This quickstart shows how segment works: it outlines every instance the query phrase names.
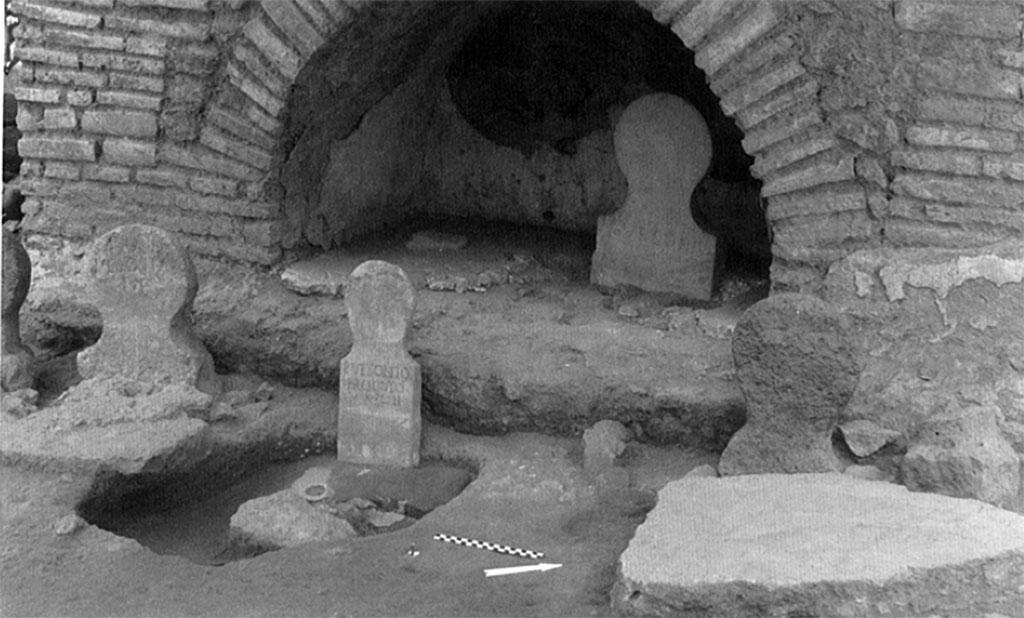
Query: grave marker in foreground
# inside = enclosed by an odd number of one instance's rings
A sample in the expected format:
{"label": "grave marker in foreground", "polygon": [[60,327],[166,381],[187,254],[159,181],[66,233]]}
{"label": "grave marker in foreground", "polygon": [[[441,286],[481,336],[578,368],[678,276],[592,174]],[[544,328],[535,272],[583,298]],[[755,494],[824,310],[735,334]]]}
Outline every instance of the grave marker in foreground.
{"label": "grave marker in foreground", "polygon": [[421,368],[406,351],[405,337],[415,304],[414,290],[407,276],[398,266],[382,261],[368,261],[358,266],[349,277],[345,297],[353,340],[352,350],[340,363],[338,438],[338,460],[355,463],[413,467],[419,464],[421,424]]}

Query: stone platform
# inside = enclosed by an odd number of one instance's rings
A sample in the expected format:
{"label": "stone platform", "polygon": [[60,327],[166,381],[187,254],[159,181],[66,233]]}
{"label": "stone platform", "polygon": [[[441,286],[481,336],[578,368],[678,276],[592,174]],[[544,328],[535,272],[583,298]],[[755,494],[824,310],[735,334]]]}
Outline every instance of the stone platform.
{"label": "stone platform", "polygon": [[628,615],[723,616],[843,616],[1024,615],[1024,517],[980,502],[908,491],[905,487],[829,474],[753,475],[718,479],[688,478],[670,483],[659,492],[657,504],[620,558],[618,579],[611,595],[615,608]]}

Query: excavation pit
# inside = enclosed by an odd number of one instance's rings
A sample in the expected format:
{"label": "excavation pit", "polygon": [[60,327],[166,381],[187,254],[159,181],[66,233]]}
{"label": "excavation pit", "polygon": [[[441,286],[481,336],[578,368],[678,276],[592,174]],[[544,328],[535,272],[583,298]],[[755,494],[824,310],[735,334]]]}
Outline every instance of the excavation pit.
{"label": "excavation pit", "polygon": [[[110,500],[96,494],[78,508],[85,521],[123,537],[134,539],[158,555],[179,555],[199,565],[221,565],[279,549],[286,543],[300,544],[391,533],[413,525],[426,514],[455,497],[475,478],[469,465],[448,463],[437,459],[422,462],[419,467],[404,470],[339,463],[331,453],[298,460],[271,463],[230,484],[177,492],[174,487],[151,478],[152,486],[133,489]],[[342,537],[309,537],[308,523],[310,516],[331,521],[351,533]],[[325,482],[302,482],[312,474],[325,478]],[[119,495],[120,488],[108,485],[106,491]],[[195,485],[194,479],[183,479],[176,483]],[[245,511],[257,515],[243,521]]]}

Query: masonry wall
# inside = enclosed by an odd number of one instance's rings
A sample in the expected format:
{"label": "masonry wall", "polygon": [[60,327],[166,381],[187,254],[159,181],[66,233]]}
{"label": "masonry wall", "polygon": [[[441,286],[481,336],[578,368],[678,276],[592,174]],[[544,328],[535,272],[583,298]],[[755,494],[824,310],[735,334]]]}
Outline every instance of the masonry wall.
{"label": "masonry wall", "polygon": [[[428,52],[437,32],[459,33],[457,6],[450,3],[374,3],[334,0],[15,0],[10,8],[23,20],[16,33],[24,66],[17,91],[28,231],[84,240],[125,221],[145,221],[178,231],[196,253],[270,264],[297,238],[305,196],[286,190],[290,181],[311,169],[309,155],[354,131],[361,115],[411,74],[415,59]],[[774,236],[773,285],[778,289],[816,290],[831,263],[858,249],[884,246],[966,248],[1024,236],[1024,3],[1017,1],[895,0],[835,1],[638,0],[691,49],[723,107],[744,132],[743,147],[754,156]],[[316,135],[319,109],[332,119],[326,135]]]}

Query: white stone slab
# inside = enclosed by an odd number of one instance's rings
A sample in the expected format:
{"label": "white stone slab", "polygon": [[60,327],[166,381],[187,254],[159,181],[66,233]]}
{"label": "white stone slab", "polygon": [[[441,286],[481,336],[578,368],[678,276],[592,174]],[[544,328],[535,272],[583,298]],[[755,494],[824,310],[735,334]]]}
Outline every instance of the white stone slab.
{"label": "white stone slab", "polygon": [[720,478],[689,478],[669,483],[659,494],[657,504],[620,558],[619,579],[612,594],[615,607],[629,614],[681,614],[700,606],[708,616],[775,615],[861,616],[870,615],[923,615],[944,611],[956,615],[978,615],[989,612],[1024,616],[1024,517],[980,502],[909,491],[904,487],[888,483],[864,481],[836,474],[771,475]]}

